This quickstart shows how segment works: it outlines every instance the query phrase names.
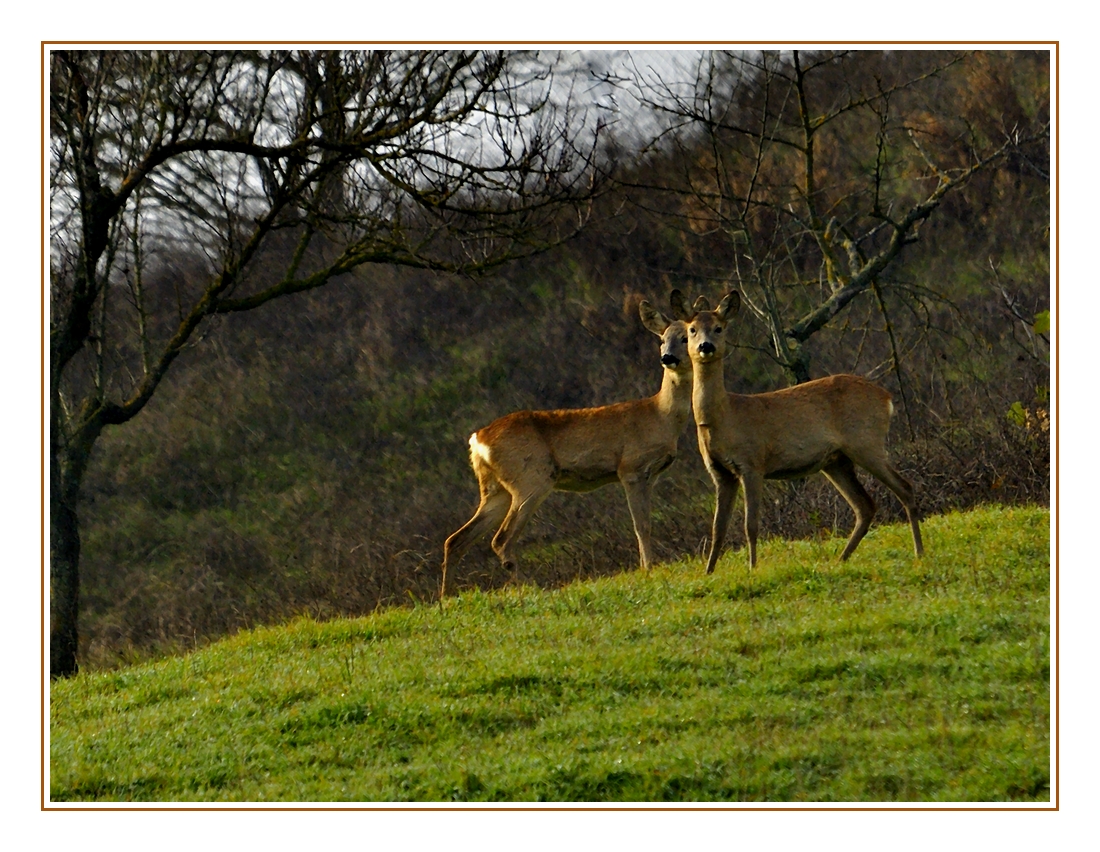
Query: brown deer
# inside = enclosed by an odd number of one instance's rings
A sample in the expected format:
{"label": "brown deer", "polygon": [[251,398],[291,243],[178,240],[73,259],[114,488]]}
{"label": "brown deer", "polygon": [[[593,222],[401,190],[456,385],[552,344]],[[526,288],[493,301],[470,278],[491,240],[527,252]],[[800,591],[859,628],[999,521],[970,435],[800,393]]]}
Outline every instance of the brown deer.
{"label": "brown deer", "polygon": [[688,350],[693,369],[693,409],[701,455],[717,489],[707,574],[715,569],[739,484],[744,488],[745,528],[750,569],[755,563],[763,480],[803,478],[819,471],[835,486],[855,512],[855,526],[839,559],[847,560],[866,533],[875,511],[875,504],[857,478],[854,466],[859,465],[885,484],[901,501],[910,523],[916,556],[922,556],[923,548],[912,487],[890,463],[885,444],[894,407],[888,391],[856,375],[836,375],[773,392],[745,395],[725,391],[722,360],[727,353],[728,323],[740,308],[740,294],[735,290],[726,295],[713,311],[702,296],[688,312],[681,291],[674,290],[671,299],[674,316],[687,322]]}
{"label": "brown deer", "polygon": [[665,318],[646,301],[640,302],[640,314],[644,327],[661,337],[660,357],[664,375],[659,393],[651,397],[594,408],[541,411],[518,411],[500,418],[473,433],[469,439],[471,464],[479,484],[480,502],[472,518],[445,541],[440,598],[446,594],[447,572],[480,537],[496,528],[491,545],[507,570],[516,570],[515,543],[527,521],[552,490],[590,491],[618,480],[623,486],[638,542],[643,569],[654,562],[650,545],[651,491],[654,479],[674,461],[679,437],[690,418],[692,385],[685,324]]}

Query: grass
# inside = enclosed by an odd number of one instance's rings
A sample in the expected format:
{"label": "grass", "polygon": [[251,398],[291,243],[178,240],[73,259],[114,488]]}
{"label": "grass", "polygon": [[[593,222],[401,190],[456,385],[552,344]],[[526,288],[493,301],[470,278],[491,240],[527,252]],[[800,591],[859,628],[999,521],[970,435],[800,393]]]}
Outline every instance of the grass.
{"label": "grass", "polygon": [[307,619],[238,635],[193,654],[111,672],[87,673],[50,685],[50,801],[562,801],[589,802],[668,801],[1050,801],[1049,511],[1038,508],[987,508],[925,521],[926,557],[914,560],[906,527],[875,527],[848,564],[835,563],[842,541],[765,542],[757,568],[749,574],[742,552],[727,554],[710,577],[695,559],[549,591],[519,586],[449,599],[445,610],[427,605],[381,612],[367,618],[319,623]]}

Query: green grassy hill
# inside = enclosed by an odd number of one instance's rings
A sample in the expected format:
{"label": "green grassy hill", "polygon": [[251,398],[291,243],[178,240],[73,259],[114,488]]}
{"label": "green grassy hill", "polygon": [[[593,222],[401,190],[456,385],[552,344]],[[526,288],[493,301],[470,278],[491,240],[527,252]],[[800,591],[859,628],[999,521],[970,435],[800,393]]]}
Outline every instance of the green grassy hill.
{"label": "green grassy hill", "polygon": [[418,606],[321,624],[308,620],[238,635],[195,653],[123,670],[85,674],[50,685],[50,800],[287,801],[1049,801],[1050,511],[1040,508],[987,508],[925,521],[926,557],[914,561],[906,527],[874,527],[849,564],[834,562],[843,541],[764,542],[758,567],[750,574],[742,552],[727,554],[708,578],[697,558],[547,592],[521,586],[449,599],[446,608]]}

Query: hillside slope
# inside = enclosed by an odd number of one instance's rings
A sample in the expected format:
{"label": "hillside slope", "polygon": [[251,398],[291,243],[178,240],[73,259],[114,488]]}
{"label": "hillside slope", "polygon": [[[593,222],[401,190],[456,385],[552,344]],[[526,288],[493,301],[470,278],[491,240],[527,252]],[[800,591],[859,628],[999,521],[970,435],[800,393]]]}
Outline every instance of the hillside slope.
{"label": "hillside slope", "polygon": [[549,591],[521,586],[449,599],[446,608],[418,605],[355,620],[309,621],[244,633],[186,656],[104,673],[87,673],[50,685],[50,801],[689,801],[1048,801],[1050,769],[1050,520],[1047,508],[987,508],[925,520],[926,557],[916,562],[904,526],[874,527],[849,564],[834,563],[843,541],[764,542],[758,567],[750,575],[741,552],[726,555],[708,577],[697,558]]}

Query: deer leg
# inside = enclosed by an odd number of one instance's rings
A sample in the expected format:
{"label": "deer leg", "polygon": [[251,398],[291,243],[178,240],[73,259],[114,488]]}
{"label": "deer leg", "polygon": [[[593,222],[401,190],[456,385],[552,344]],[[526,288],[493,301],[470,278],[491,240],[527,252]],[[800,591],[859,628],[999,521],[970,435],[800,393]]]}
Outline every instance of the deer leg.
{"label": "deer leg", "polygon": [[757,561],[756,548],[759,527],[760,507],[763,495],[763,476],[755,471],[746,471],[742,477],[742,485],[744,489],[745,513],[745,535],[748,546],[749,562],[750,569],[755,567]]}
{"label": "deer leg", "polygon": [[514,554],[514,545],[519,535],[535,510],[546,497],[551,489],[526,494],[516,493],[511,494],[511,504],[503,522],[492,540],[492,546],[506,569],[514,572],[516,568],[516,560]]}
{"label": "deer leg", "polygon": [[639,547],[641,565],[642,569],[648,569],[653,561],[651,549],[651,480],[646,476],[625,476],[621,478]]}
{"label": "deer leg", "polygon": [[923,546],[919,524],[919,516],[916,510],[915,501],[915,493],[913,487],[888,461],[875,459],[869,463],[861,461],[860,464],[881,481],[897,496],[904,508],[911,527],[914,549],[917,557],[923,556]]}
{"label": "deer leg", "polygon": [[711,463],[707,466],[716,485],[716,505],[712,528],[712,536],[711,547],[706,570],[707,574],[713,573],[724,539],[740,481],[734,474],[715,464]]}
{"label": "deer leg", "polygon": [[510,495],[497,484],[482,489],[481,503],[469,521],[450,536],[444,543],[444,551],[440,597],[445,597],[448,565],[458,562],[471,546],[491,530],[497,527],[505,516],[510,504]]}
{"label": "deer leg", "polygon": [[874,501],[858,480],[852,460],[843,454],[836,462],[824,468],[822,472],[849,504],[855,514],[855,524],[845,547],[840,557],[841,561],[847,560],[865,535],[869,528],[876,509]]}

